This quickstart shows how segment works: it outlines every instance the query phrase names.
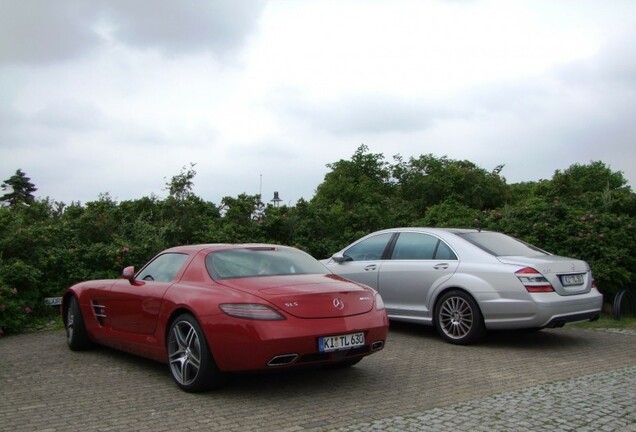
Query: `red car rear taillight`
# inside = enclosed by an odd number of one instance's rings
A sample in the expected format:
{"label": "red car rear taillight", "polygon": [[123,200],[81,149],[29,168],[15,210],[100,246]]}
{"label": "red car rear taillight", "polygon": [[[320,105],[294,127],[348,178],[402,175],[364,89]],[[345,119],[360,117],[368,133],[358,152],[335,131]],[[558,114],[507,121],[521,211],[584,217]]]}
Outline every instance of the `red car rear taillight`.
{"label": "red car rear taillight", "polygon": [[231,304],[220,304],[219,306],[222,311],[228,315],[233,317],[257,320],[286,320],[283,315],[267,305],[259,304],[237,303]]}
{"label": "red car rear taillight", "polygon": [[553,292],[554,290],[553,286],[549,282],[542,274],[535,269],[530,267],[526,267],[515,272],[515,276],[516,275],[527,290],[527,291],[532,293],[547,292]]}

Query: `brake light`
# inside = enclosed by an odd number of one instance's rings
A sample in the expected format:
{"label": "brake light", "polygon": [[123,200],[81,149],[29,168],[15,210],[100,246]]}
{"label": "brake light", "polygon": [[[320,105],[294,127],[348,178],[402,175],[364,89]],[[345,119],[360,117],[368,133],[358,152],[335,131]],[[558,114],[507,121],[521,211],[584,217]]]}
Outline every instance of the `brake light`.
{"label": "brake light", "polygon": [[592,274],[590,272],[591,282],[591,288],[596,288],[599,292],[603,293],[603,290],[597,286],[596,280],[594,279]]}
{"label": "brake light", "polygon": [[540,272],[533,268],[529,267],[525,267],[515,272],[516,277],[517,276],[528,292],[532,293],[549,292],[553,292],[554,290],[553,286],[549,282]]}
{"label": "brake light", "polygon": [[269,306],[261,304],[247,304],[238,303],[234,304],[223,304],[219,305],[220,309],[229,316],[240,318],[259,320],[285,320],[284,316]]}
{"label": "brake light", "polygon": [[376,310],[383,310],[385,309],[385,305],[382,298],[379,293],[375,293],[375,298]]}

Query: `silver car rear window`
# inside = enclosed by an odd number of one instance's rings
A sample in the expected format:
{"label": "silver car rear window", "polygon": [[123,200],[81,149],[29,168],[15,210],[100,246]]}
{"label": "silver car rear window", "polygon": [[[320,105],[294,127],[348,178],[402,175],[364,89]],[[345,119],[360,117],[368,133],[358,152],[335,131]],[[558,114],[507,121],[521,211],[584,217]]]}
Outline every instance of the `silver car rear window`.
{"label": "silver car rear window", "polygon": [[495,232],[472,232],[468,233],[457,233],[458,236],[464,239],[488,253],[495,256],[526,256],[549,255],[549,253],[529,244],[504,234]]}

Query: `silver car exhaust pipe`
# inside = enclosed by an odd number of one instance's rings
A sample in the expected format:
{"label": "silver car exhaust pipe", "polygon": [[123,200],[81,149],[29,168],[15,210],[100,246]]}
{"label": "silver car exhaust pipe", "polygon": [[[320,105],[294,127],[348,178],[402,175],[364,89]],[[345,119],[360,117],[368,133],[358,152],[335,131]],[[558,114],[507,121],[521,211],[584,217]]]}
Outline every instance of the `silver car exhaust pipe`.
{"label": "silver car exhaust pipe", "polygon": [[292,353],[293,354],[289,354],[279,355],[274,357],[266,364],[271,367],[282,366],[288,365],[294,362],[298,358],[298,354]]}

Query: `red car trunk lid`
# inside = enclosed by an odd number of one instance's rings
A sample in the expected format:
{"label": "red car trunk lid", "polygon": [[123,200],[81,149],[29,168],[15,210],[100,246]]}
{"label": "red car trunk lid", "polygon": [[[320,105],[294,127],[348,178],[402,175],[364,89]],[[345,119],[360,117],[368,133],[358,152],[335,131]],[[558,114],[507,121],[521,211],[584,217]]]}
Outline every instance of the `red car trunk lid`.
{"label": "red car trunk lid", "polygon": [[374,302],[372,291],[353,282],[343,283],[344,279],[338,276],[329,274],[330,275],[301,275],[279,276],[224,280],[223,285],[259,296],[287,313],[300,318],[328,318],[343,317],[365,313],[372,310]]}

